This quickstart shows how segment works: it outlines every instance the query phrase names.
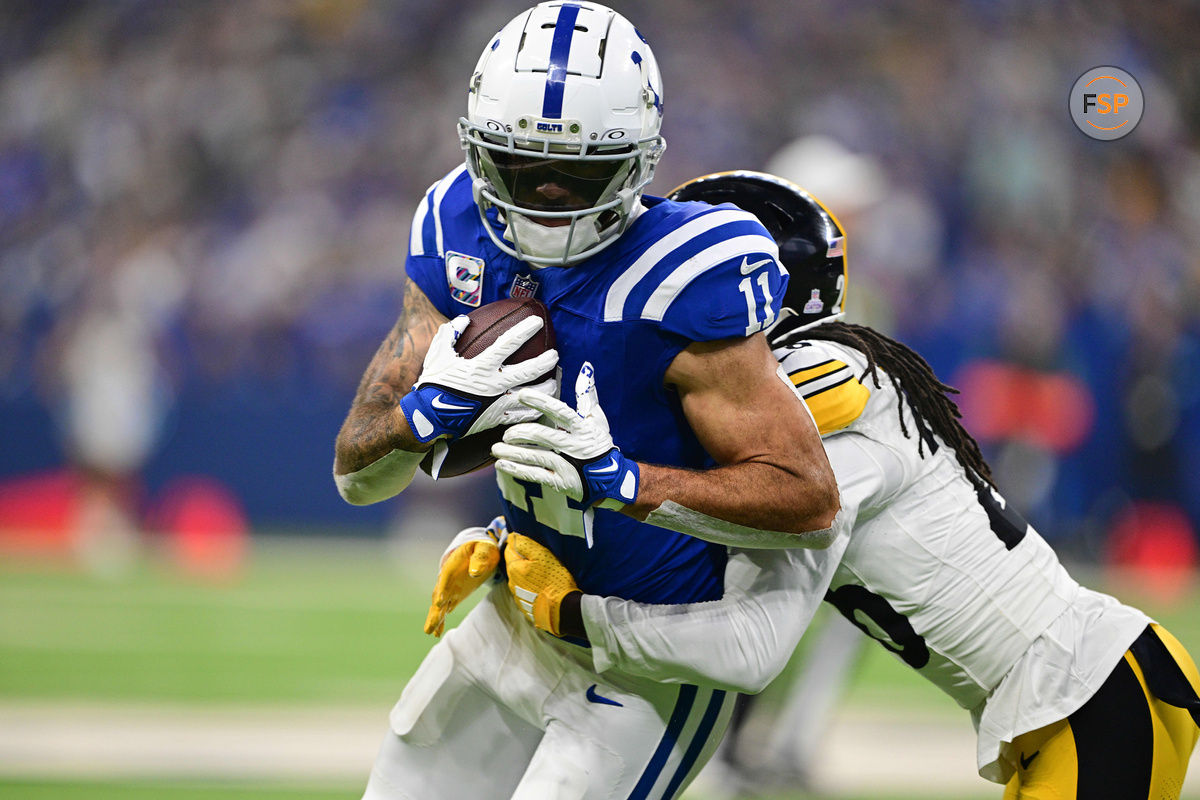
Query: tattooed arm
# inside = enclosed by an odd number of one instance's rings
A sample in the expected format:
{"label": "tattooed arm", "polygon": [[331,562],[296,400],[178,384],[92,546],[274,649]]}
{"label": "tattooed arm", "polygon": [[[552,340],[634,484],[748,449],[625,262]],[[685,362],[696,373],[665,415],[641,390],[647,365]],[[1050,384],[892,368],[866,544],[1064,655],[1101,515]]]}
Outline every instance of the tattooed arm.
{"label": "tattooed arm", "polygon": [[397,322],[368,365],[335,444],[334,475],[339,491],[347,501],[356,504],[374,503],[392,496],[407,487],[423,454],[431,445],[417,442],[400,408],[400,400],[414,385],[421,370],[424,357],[435,332],[446,319],[412,280],[407,279],[405,289],[403,309]]}

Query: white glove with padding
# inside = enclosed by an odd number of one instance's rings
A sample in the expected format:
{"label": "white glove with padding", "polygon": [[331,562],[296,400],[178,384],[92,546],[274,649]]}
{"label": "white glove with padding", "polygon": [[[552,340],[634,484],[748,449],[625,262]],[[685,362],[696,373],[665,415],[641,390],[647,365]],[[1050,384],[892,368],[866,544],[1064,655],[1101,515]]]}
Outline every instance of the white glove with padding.
{"label": "white glove with padding", "polygon": [[[465,315],[460,315],[439,327],[430,344],[417,384],[401,401],[401,408],[416,438],[424,443],[440,436],[462,437],[501,425],[507,425],[537,419],[538,412],[520,403],[513,390],[553,371],[558,359],[557,350],[549,350],[533,358],[514,364],[503,363],[542,327],[543,321],[538,316],[525,319],[500,335],[494,343],[475,357],[465,358],[455,351],[454,344],[471,320]],[[557,381],[551,377],[531,388],[550,394],[557,394]]]}
{"label": "white glove with padding", "polygon": [[576,409],[554,397],[532,388],[521,389],[516,396],[520,403],[541,413],[543,420],[514,425],[505,432],[503,440],[491,447],[498,471],[517,479],[538,483],[564,493],[590,506],[610,498],[626,505],[637,497],[640,473],[637,463],[623,455],[613,442],[606,417],[599,404],[592,363],[584,362],[576,379]]}

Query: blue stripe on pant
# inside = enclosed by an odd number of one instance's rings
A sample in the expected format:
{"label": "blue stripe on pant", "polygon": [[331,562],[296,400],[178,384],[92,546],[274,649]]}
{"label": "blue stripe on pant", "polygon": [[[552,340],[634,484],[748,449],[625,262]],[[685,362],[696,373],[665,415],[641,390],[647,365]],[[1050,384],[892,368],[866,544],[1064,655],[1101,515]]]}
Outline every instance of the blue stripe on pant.
{"label": "blue stripe on pant", "polygon": [[663,795],[665,799],[672,798],[691,771],[704,747],[708,741],[727,696],[726,692],[722,690],[716,690],[712,694],[704,714],[691,743],[688,747],[681,763]]}
{"label": "blue stripe on pant", "polygon": [[[680,742],[680,735],[696,705],[698,689],[695,685],[682,685],[676,703],[660,742],[633,791],[629,796],[629,800],[651,800],[652,792],[671,754]],[[670,800],[691,771],[709,739],[728,694],[722,690],[713,690],[706,705],[702,719],[693,734],[680,763],[663,793],[659,797],[663,800]]]}

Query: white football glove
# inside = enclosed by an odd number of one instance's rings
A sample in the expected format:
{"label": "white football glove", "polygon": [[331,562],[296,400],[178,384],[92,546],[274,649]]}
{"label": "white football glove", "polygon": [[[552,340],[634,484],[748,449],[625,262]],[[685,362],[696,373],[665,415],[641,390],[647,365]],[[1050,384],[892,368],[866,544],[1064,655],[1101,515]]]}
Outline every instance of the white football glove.
{"label": "white football glove", "polygon": [[599,404],[592,365],[585,361],[576,380],[576,410],[552,396],[531,388],[522,389],[516,394],[519,402],[544,414],[544,421],[515,424],[504,433],[503,441],[492,446],[497,470],[514,478],[548,486],[590,506],[611,498],[627,505],[637,497],[640,473],[637,463],[625,457],[613,443],[606,417]]}
{"label": "white football glove", "polygon": [[[537,412],[520,404],[512,391],[553,370],[558,360],[557,350],[552,350],[517,364],[505,365],[504,360],[517,350],[543,326],[542,319],[534,317],[523,320],[504,333],[488,348],[474,358],[463,358],[454,349],[454,344],[469,323],[468,316],[461,315],[441,325],[432,340],[416,385],[401,401],[400,406],[417,440],[425,443],[440,436],[461,437],[494,427],[537,419]],[[534,387],[548,394],[557,394],[557,381],[551,378]]]}

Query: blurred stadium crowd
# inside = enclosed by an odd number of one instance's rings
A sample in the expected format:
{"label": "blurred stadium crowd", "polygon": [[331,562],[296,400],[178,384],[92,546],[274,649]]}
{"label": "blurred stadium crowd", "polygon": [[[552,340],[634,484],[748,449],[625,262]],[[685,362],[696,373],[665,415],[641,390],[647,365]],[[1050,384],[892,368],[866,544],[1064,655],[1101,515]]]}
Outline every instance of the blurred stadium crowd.
{"label": "blurred stadium crowd", "polygon": [[[139,476],[149,493],[179,474],[209,475],[234,492],[255,525],[379,524],[396,510],[343,508],[329,478],[333,437],[366,362],[398,313],[409,219],[424,189],[462,159],[454,129],[474,59],[487,38],[527,2],[466,0],[214,0],[207,2],[24,0],[0,8],[0,470],[9,479],[71,464],[96,475]],[[1200,526],[1200,63],[1194,55],[1200,7],[1185,3],[903,2],[751,0],[733,3],[664,0],[651,4],[613,1],[650,39],[664,73],[668,151],[651,191],[661,195],[689,177],[715,170],[768,167],[814,190],[850,229],[851,319],[875,325],[922,351],[944,379],[963,388],[962,407],[1010,497],[1055,544],[1096,555],[1111,531],[1157,525],[1188,532]],[[1146,93],[1146,114],[1134,134],[1116,142],[1092,142],[1073,127],[1065,103],[1076,76],[1109,62],[1133,73]]]}

